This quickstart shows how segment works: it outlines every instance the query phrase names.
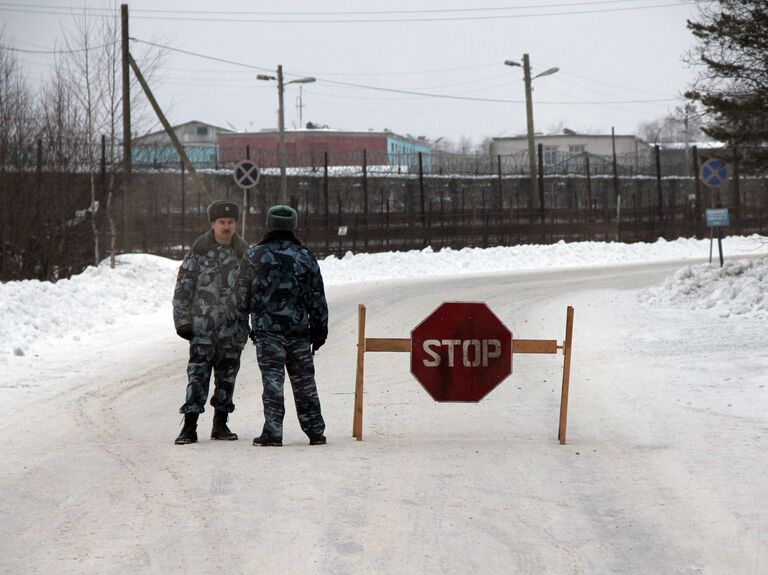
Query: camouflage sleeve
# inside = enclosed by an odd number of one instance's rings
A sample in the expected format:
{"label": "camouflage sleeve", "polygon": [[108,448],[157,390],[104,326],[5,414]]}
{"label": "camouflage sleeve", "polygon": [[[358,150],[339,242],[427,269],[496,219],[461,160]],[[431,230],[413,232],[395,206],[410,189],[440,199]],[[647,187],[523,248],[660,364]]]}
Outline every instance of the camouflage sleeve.
{"label": "camouflage sleeve", "polygon": [[314,331],[323,335],[323,339],[327,336],[328,326],[328,310],[327,303],[324,291],[324,285],[320,269],[317,261],[312,255],[310,266],[310,290],[309,295],[308,310],[311,328]]}
{"label": "camouflage sleeve", "polygon": [[248,254],[241,259],[233,290],[235,304],[235,308],[240,315],[248,314],[252,295],[252,287],[253,281],[256,275],[256,269]]}
{"label": "camouflage sleeve", "polygon": [[197,262],[192,253],[191,249],[185,256],[179,269],[173,297],[173,316],[176,329],[184,325],[192,325],[192,315],[193,301],[196,285]]}

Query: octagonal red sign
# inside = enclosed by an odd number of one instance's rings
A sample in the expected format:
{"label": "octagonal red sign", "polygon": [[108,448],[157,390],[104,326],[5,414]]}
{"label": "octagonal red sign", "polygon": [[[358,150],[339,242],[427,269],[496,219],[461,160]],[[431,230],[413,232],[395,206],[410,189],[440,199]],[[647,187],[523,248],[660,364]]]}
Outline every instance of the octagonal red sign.
{"label": "octagonal red sign", "polygon": [[483,302],[444,302],[411,331],[411,372],[433,399],[439,402],[478,402],[510,375],[512,368],[512,334]]}

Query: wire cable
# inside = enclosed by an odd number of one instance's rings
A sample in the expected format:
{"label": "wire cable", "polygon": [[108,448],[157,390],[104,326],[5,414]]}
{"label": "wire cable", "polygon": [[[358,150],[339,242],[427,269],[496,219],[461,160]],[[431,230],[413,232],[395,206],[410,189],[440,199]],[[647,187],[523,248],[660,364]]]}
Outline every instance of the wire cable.
{"label": "wire cable", "polygon": [[[487,98],[467,97],[455,95],[381,87],[342,81],[317,78],[317,81],[328,84],[384,92],[434,98],[483,102],[492,103],[523,103],[523,101],[497,98]],[[260,71],[274,72],[274,69],[244,63],[194,52],[135,38],[131,38],[133,41],[184,54]],[[672,101],[678,101],[680,98],[660,98],[656,99],[603,101],[537,101],[537,105],[542,104],[549,104],[560,105],[564,104],[585,105],[638,103],[646,103]],[[292,74],[285,74],[291,77],[300,77]]]}

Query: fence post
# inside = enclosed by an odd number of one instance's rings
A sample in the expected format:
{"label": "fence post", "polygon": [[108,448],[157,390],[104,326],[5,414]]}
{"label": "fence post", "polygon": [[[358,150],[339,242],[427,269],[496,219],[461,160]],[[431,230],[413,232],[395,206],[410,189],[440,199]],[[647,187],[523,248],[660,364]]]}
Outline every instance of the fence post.
{"label": "fence post", "polygon": [[699,166],[698,149],[695,144],[692,148],[692,166],[695,196],[695,220],[700,223],[701,219],[702,213],[701,194],[701,184],[699,180]]}
{"label": "fence post", "polygon": [[544,172],[543,144],[539,143],[537,147],[538,157],[538,184],[539,206],[541,212],[542,224],[544,221],[545,204],[544,193],[544,184],[543,180]]}
{"label": "fence post", "polygon": [[660,152],[660,148],[658,144],[655,144],[654,147],[656,178],[657,200],[657,208],[659,219],[663,219],[663,207],[662,188],[661,171]]}
{"label": "fence post", "polygon": [[106,135],[102,134],[100,139],[101,149],[100,169],[102,184],[102,197],[106,197]]}
{"label": "fence post", "polygon": [[328,166],[328,152],[324,151],[324,170],[323,183],[324,205],[324,222],[326,241],[326,253],[329,253],[330,230],[329,207],[329,189]]}
{"label": "fence post", "polygon": [[420,199],[421,203],[421,211],[422,227],[426,228],[425,198],[424,191],[423,163],[422,152],[418,152],[419,174]]}
{"label": "fence post", "polygon": [[368,190],[367,167],[367,149],[363,148],[362,176],[363,198],[363,218],[364,240],[364,247],[367,252],[369,231],[368,228]]}
{"label": "fence post", "polygon": [[[181,162],[181,218],[182,240],[182,245],[184,245],[184,241],[186,238],[185,211],[185,169],[184,164],[185,163]],[[245,218],[247,211],[245,206],[243,206],[243,212],[242,217]]]}
{"label": "fence post", "polygon": [[[503,207],[503,192],[502,179],[501,158],[500,154],[497,154],[497,166],[498,184],[499,206],[499,219],[500,229],[504,230],[503,225],[503,216],[504,212]],[[504,239],[504,235],[502,231],[502,244]]]}
{"label": "fence post", "polygon": [[594,211],[594,207],[592,197],[592,186],[589,154],[585,151],[585,165],[586,173],[587,191],[588,213],[588,219],[589,223],[595,223]]}
{"label": "fence post", "polygon": [[741,207],[740,182],[740,159],[738,147],[734,147],[733,152],[733,197],[731,202],[733,206],[735,218],[738,230],[742,232]]}
{"label": "fence post", "polygon": [[43,143],[41,138],[38,138],[37,143],[36,168],[36,183],[38,198],[41,190],[42,184],[42,173],[43,151]]}

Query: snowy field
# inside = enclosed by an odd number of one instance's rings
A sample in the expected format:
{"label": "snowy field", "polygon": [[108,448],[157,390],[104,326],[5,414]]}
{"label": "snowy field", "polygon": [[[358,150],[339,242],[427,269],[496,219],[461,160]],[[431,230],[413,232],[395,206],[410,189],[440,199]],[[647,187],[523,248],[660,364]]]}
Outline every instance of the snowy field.
{"label": "snowy field", "polygon": [[[170,303],[178,262],[147,255],[121,256],[113,271],[106,264],[55,284],[30,281],[0,284],[0,554],[0,573],[586,573],[763,573],[768,571],[768,458],[764,453],[768,421],[768,237],[725,237],[725,267],[708,263],[709,241],[684,239],[646,244],[584,243],[362,255],[321,260],[331,314],[330,341],[316,356],[319,391],[328,427],[329,445],[309,448],[289,405],[283,449],[254,448],[249,441],[261,429],[260,382],[253,347],[244,352],[231,427],[242,439],[234,443],[208,442],[209,411],[201,418],[201,443],[174,447],[183,399],[186,344],[173,333]],[[367,304],[369,337],[402,337],[444,300],[485,301],[518,338],[563,339],[566,305],[576,307],[567,446],[556,443],[562,356],[515,356],[515,373],[478,405],[435,404],[412,378],[404,354],[368,354],[363,443],[351,439],[358,303]]]}

